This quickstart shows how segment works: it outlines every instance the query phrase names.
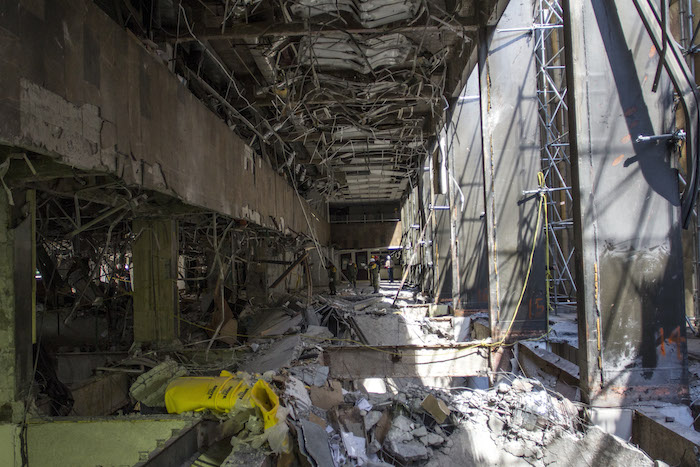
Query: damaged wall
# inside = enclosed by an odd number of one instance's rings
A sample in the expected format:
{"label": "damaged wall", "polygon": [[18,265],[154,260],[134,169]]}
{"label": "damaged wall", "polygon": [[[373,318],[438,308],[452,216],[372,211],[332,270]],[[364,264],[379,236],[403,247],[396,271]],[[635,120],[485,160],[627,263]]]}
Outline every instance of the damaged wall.
{"label": "damaged wall", "polygon": [[[0,81],[0,142],[57,158],[61,162],[80,169],[116,174],[128,183],[176,196],[188,203],[269,227],[309,233],[305,214],[292,187],[277,174],[173,76],[165,65],[149,54],[144,47],[88,0],[70,1],[58,0],[49,2],[21,1],[3,9],[0,19],[0,33],[6,46],[0,50],[0,61],[3,71]],[[329,235],[328,223],[302,200],[309,221],[322,243],[327,242]]]}
{"label": "damaged wall", "polygon": [[401,236],[402,228],[400,220],[399,222],[377,222],[363,223],[333,224],[331,230],[331,242],[340,249],[382,248],[390,246],[399,246],[401,243]]}

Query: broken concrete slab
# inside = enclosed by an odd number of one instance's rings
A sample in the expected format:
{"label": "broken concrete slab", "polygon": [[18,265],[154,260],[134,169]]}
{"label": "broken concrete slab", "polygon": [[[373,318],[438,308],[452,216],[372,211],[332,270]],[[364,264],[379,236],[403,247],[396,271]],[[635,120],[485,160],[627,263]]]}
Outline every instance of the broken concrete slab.
{"label": "broken concrete slab", "polygon": [[301,351],[302,345],[301,337],[296,335],[283,338],[273,343],[270,347],[265,350],[259,350],[255,356],[243,365],[243,370],[251,374],[258,373],[263,373],[270,370],[276,370],[282,368],[290,367],[292,362],[297,359]]}
{"label": "broken concrete slab", "polygon": [[589,428],[585,436],[581,439],[571,436],[563,436],[554,440],[548,447],[543,460],[546,465],[556,466],[581,467],[595,465],[603,465],[611,467],[627,467],[632,466],[651,467],[655,464],[644,452],[614,435],[606,433],[598,427],[594,426]]}
{"label": "broken concrete slab", "polygon": [[388,452],[404,463],[414,462],[428,459],[428,449],[419,441],[398,442],[388,439],[385,445]]}
{"label": "broken concrete slab", "polygon": [[414,423],[409,419],[403,415],[399,415],[393,419],[392,423],[392,427],[394,427],[402,431],[406,432],[410,432],[414,427]]}
{"label": "broken concrete slab", "polygon": [[382,412],[376,411],[371,411],[366,414],[364,418],[365,428],[366,431],[369,431],[378,423],[382,416]]}
{"label": "broken concrete slab", "polygon": [[304,333],[305,336],[311,337],[319,340],[330,339],[334,337],[332,332],[328,328],[324,326],[309,325]]}
{"label": "broken concrete slab", "polygon": [[411,441],[415,438],[412,432],[415,426],[413,422],[405,416],[399,415],[393,419],[389,430],[384,441],[384,444],[393,443],[397,445],[402,443]]}
{"label": "broken concrete slab", "polygon": [[353,309],[356,311],[360,311],[364,310],[372,305],[376,303],[381,302],[383,297],[373,297],[368,299],[353,303]]}
{"label": "broken concrete slab", "polygon": [[496,467],[507,466],[511,467],[530,466],[528,462],[521,458],[515,456],[500,448],[492,439],[488,431],[477,425],[468,422],[460,425],[448,439],[446,445],[439,450],[434,451],[426,465],[432,467],[472,466],[489,467]]}
{"label": "broken concrete slab", "polygon": [[318,466],[329,466],[334,465],[332,456],[328,442],[328,435],[325,429],[313,422],[305,420],[301,420],[301,429],[305,444],[306,452],[311,456]]}
{"label": "broken concrete slab", "polygon": [[471,339],[471,316],[465,317],[452,317],[452,323],[454,339],[455,342],[463,342],[467,341]]}
{"label": "broken concrete slab", "polygon": [[293,317],[288,317],[280,319],[276,324],[261,331],[260,330],[260,335],[265,336],[269,336],[282,335],[291,329],[298,326],[302,323],[303,319],[302,314],[298,314]]}
{"label": "broken concrete slab", "polygon": [[495,433],[501,433],[505,426],[505,422],[494,413],[492,413],[489,417],[488,425],[490,430]]}
{"label": "broken concrete slab", "polygon": [[429,446],[436,446],[441,444],[444,443],[445,439],[441,436],[437,434],[432,433],[428,433],[427,435],[420,438],[421,441],[424,445]]}
{"label": "broken concrete slab", "polygon": [[290,373],[303,381],[305,385],[321,387],[326,384],[329,372],[329,367],[317,364],[311,364],[309,365],[293,367],[290,369]]}
{"label": "broken concrete slab", "polygon": [[165,407],[165,392],[169,383],[176,378],[187,374],[186,368],[181,367],[175,360],[167,360],[145,373],[139,376],[129,389],[130,396],[149,407]]}
{"label": "broken concrete slab", "polygon": [[245,443],[238,443],[220,466],[225,467],[263,467],[266,463],[267,455],[263,450],[255,448]]}
{"label": "broken concrete slab", "polygon": [[428,316],[433,317],[446,316],[452,314],[452,308],[448,305],[430,304],[428,310]]}

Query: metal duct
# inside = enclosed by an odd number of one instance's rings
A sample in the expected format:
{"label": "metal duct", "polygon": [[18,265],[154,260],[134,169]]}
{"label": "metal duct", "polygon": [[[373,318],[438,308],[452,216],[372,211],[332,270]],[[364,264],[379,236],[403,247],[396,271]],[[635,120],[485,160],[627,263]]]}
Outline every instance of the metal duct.
{"label": "metal duct", "polygon": [[305,36],[300,42],[300,48],[299,59],[301,64],[314,66],[320,69],[333,69],[337,70],[348,69],[364,74],[368,73],[380,67],[389,67],[406,63],[408,58],[414,47],[410,40],[398,33],[389,34],[361,41],[343,33],[318,36]]}
{"label": "metal duct", "polygon": [[249,50],[258,68],[261,72],[268,85],[273,85],[277,82],[276,59],[277,53],[289,40],[285,37],[281,37],[276,40],[269,46],[263,46],[258,39],[246,39],[245,42],[250,46]]}
{"label": "metal duct", "polygon": [[366,28],[371,28],[398,21],[408,20],[417,17],[420,10],[420,0],[298,0],[290,9],[293,14],[304,18],[308,18],[324,14],[339,14],[343,12],[350,15]]}

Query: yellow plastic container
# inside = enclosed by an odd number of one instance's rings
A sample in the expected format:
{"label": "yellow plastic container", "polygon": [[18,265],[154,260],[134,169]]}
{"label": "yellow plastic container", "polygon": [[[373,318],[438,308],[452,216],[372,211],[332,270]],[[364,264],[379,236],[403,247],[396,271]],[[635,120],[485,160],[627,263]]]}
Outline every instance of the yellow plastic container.
{"label": "yellow plastic container", "polygon": [[222,371],[219,377],[179,377],[172,381],[166,389],[165,396],[166,410],[170,413],[180,413],[190,411],[200,411],[208,409],[219,412],[229,412],[250,388],[243,380],[237,379],[230,372]]}
{"label": "yellow plastic container", "polygon": [[276,417],[279,405],[279,398],[265,381],[262,380],[258,380],[249,392],[249,396],[252,403],[259,408],[263,416],[264,425],[264,429],[267,429],[277,423],[277,419]]}
{"label": "yellow plastic container", "polygon": [[227,413],[231,411],[239,401],[243,400],[260,409],[263,419],[265,429],[275,425],[277,421],[276,417],[279,405],[279,398],[265,381],[259,379],[252,388],[242,379],[235,378],[233,374],[227,371],[222,371],[219,377],[179,377],[172,381],[166,389],[165,396],[166,410],[170,413],[179,413],[191,411],[202,411],[208,409],[213,411]]}

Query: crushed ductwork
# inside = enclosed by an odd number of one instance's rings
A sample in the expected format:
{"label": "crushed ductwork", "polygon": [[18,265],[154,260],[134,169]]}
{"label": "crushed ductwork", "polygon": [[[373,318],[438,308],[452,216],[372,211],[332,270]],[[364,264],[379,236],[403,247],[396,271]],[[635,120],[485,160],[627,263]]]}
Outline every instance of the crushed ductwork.
{"label": "crushed ductwork", "polygon": [[172,47],[171,69],[185,80],[192,91],[284,176],[294,178],[302,196],[319,196],[331,202],[341,199],[363,200],[365,189],[360,195],[348,187],[358,181],[346,181],[346,168],[395,174],[376,183],[377,193],[390,193],[392,201],[400,198],[404,186],[399,179],[417,176],[447,107],[447,96],[453,92],[458,71],[473,45],[473,30],[460,23],[470,12],[452,2],[411,0],[283,0],[277,3],[254,0],[179,3],[172,0],[158,2],[156,29],[148,39]]}
{"label": "crushed ductwork", "polygon": [[288,41],[288,38],[279,38],[269,45],[261,45],[259,39],[247,39],[246,42],[249,46],[249,50],[257,66],[268,85],[273,85],[277,83],[277,67],[275,62],[278,51],[283,48]]}
{"label": "crushed ductwork", "polygon": [[304,18],[310,18],[320,15],[337,15],[345,13],[350,15],[366,28],[371,28],[399,21],[414,19],[422,12],[420,0],[299,0],[289,8],[294,15]]}
{"label": "crushed ductwork", "polygon": [[380,67],[393,67],[405,63],[414,48],[410,40],[398,33],[390,34],[361,41],[345,33],[340,32],[321,36],[304,37],[300,44],[299,62],[304,65],[313,65],[322,70],[332,69],[337,70],[347,69],[366,74]]}

